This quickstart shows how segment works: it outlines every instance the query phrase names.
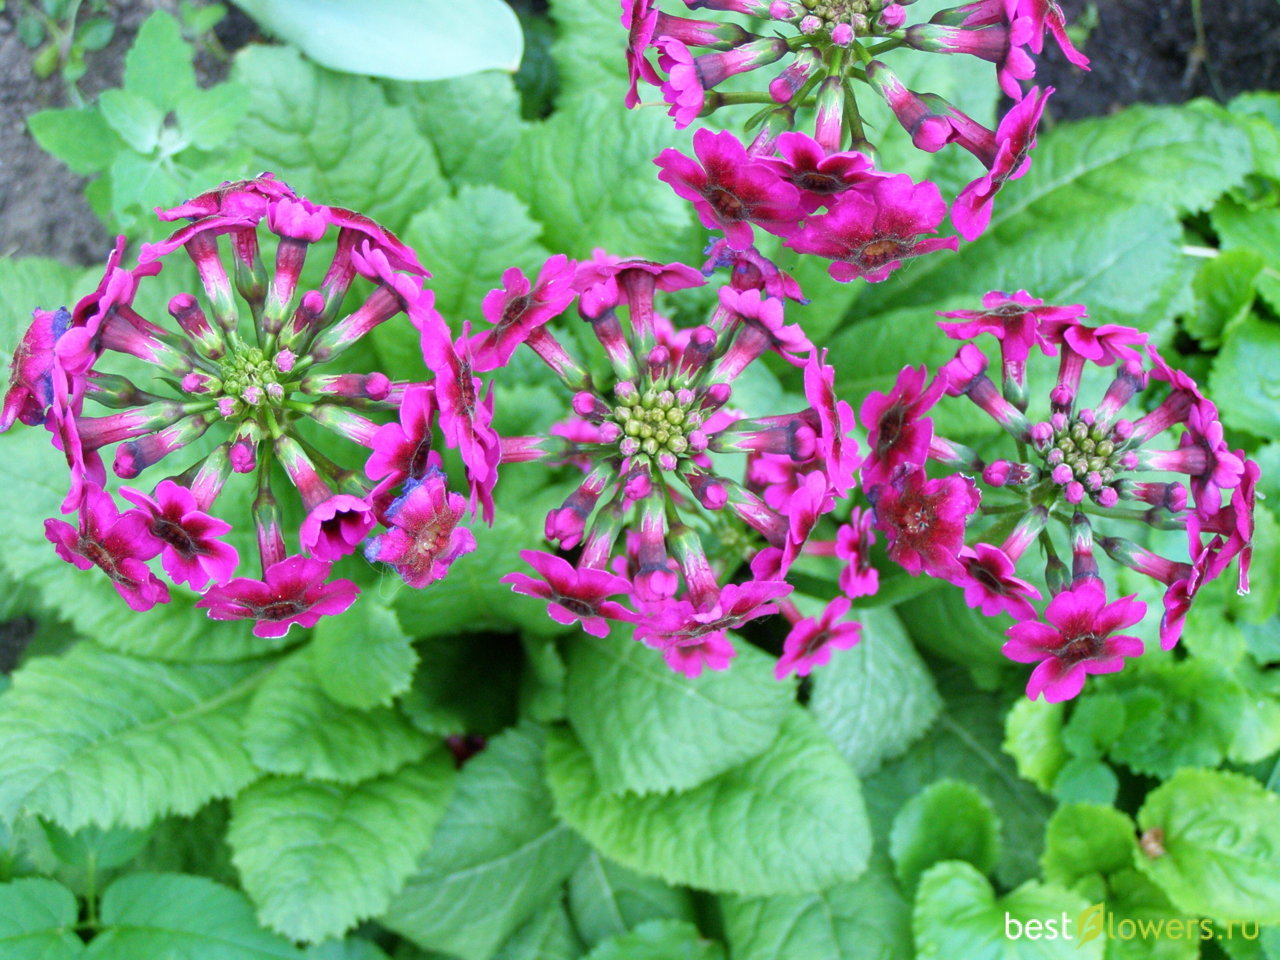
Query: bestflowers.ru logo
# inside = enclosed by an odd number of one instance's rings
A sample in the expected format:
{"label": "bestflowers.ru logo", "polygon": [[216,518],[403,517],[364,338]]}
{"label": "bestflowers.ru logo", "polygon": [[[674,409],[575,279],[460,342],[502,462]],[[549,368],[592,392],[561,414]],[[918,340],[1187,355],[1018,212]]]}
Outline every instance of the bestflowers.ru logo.
{"label": "bestflowers.ru logo", "polygon": [[1256,922],[1227,923],[1224,927],[1215,926],[1211,920],[1203,918],[1171,918],[1141,919],[1119,918],[1107,910],[1104,903],[1097,903],[1087,908],[1074,918],[1065,911],[1058,917],[1042,920],[1038,919],[1022,920],[1005,913],[1004,932],[1006,939],[1051,940],[1060,939],[1078,941],[1078,947],[1105,935],[1107,939],[1124,941],[1135,940],[1185,939],[1190,940],[1257,939],[1260,934],[1260,925]]}

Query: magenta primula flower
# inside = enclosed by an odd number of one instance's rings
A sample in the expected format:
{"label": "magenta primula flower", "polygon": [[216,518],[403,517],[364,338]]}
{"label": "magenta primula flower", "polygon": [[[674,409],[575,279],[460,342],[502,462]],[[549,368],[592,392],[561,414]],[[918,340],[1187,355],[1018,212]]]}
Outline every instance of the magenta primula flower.
{"label": "magenta primula flower", "polygon": [[565,625],[580,622],[584,632],[602,638],[610,633],[607,620],[629,622],[636,621],[636,614],[607,597],[630,594],[630,585],[626,579],[600,569],[576,568],[561,557],[538,551],[526,550],[521,552],[521,558],[536,570],[542,579],[537,579],[516,571],[501,578],[501,582],[510,584],[516,593],[548,600],[548,614],[556,621]]}
{"label": "magenta primula flower", "polygon": [[936,377],[926,385],[928,374],[925,365],[916,368],[906,367],[901,371],[892,391],[888,394],[873,390],[864,401],[860,413],[861,422],[868,432],[869,452],[861,470],[864,486],[869,487],[887,482],[901,467],[921,467],[928,457],[933,436],[933,420],[926,415],[944,394],[947,385],[944,379]]}
{"label": "magenta primula flower", "polygon": [[882,281],[906,259],[945,249],[956,250],[959,242],[955,237],[930,238],[946,215],[946,206],[936,185],[930,182],[915,184],[906,174],[874,179],[844,193],[827,213],[811,217],[785,244],[800,252],[817,254],[834,261],[828,269],[832,277],[843,282],[863,277],[870,282]]}
{"label": "magenta primula flower", "polygon": [[[1012,297],[994,291],[984,299],[984,310],[943,314],[962,322],[941,325],[949,337],[972,337],[942,369],[939,377],[949,397],[965,398],[1000,427],[1004,440],[985,443],[981,453],[929,430],[911,441],[912,457],[927,449],[924,463],[905,457],[889,461],[892,470],[917,472],[885,474],[876,458],[885,400],[876,400],[870,416],[872,455],[862,477],[880,529],[890,537],[890,557],[913,573],[924,568],[964,589],[966,602],[987,615],[1007,614],[1027,623],[1043,588],[1057,604],[1064,592],[1099,579],[1099,555],[1155,580],[1166,588],[1160,638],[1166,649],[1176,643],[1197,591],[1239,559],[1241,588],[1247,588],[1257,466],[1226,446],[1216,409],[1190,377],[1170,366],[1140,331],[1116,325],[1089,327],[1082,306],[1054,307],[1020,291]],[[934,529],[929,483],[981,490],[981,500],[963,528],[949,527],[947,546],[927,560],[920,549],[910,550],[912,531]],[[1166,557],[1127,537],[1125,527],[1135,524],[1185,532],[1186,551]],[[1043,385],[1041,413],[1027,414],[1038,356],[1057,356],[1057,375]],[[1040,670],[1035,689],[1052,682],[1058,692],[1079,688],[1083,675],[1060,663]],[[1081,405],[1079,395],[1088,367],[1110,372],[1111,380],[1093,406]],[[990,378],[991,360],[979,345],[998,339],[1001,352],[1000,386]],[[1033,546],[1044,561],[1040,577],[1019,575],[1017,568]],[[907,398],[923,384],[923,372],[905,367],[898,387]],[[1147,391],[1160,391],[1160,403],[1143,402]],[[1118,670],[1122,660],[1109,654],[1101,659]],[[898,430],[906,419],[905,414],[887,419]],[[903,505],[908,491],[918,491],[916,501]],[[1172,440],[1160,445],[1156,439],[1167,432]],[[1089,673],[1100,670],[1091,654]]]}
{"label": "magenta primula flower", "polygon": [[890,558],[914,576],[924,572],[932,576],[950,579],[963,576],[964,572],[959,556],[964,543],[968,519],[979,507],[980,495],[972,480],[959,475],[927,480],[923,469],[903,468],[887,482],[867,490],[873,504],[875,528],[885,534]]}
{"label": "magenta primula flower", "polygon": [[1089,578],[1057,594],[1045,609],[1045,622],[1026,620],[1007,629],[1009,640],[1002,648],[1004,655],[1017,662],[1038,664],[1028,681],[1027,694],[1032,700],[1042,695],[1047,702],[1059,702],[1073,698],[1081,692],[1087,675],[1117,672],[1123,668],[1124,658],[1142,655],[1145,646],[1139,638],[1113,633],[1137,623],[1145,616],[1146,605],[1131,595],[1107,604],[1104,587],[1097,581]]}
{"label": "magenta primula flower", "polygon": [[573,263],[562,254],[546,260],[534,284],[517,268],[509,268],[503,275],[504,289],[492,291],[483,298],[482,309],[485,318],[494,327],[476,335],[472,342],[473,369],[482,372],[506,365],[515,349],[525,340],[532,329],[542,325],[561,313],[574,297],[573,285],[575,272]]}
{"label": "magenta primula flower", "polygon": [[860,641],[862,628],[860,622],[843,620],[850,610],[851,602],[846,596],[839,596],[830,601],[818,618],[800,618],[793,605],[787,604],[790,610],[784,610],[792,620],[793,626],[784,642],[783,654],[775,666],[775,678],[780,680],[792,673],[802,677],[808,676],[814,668],[828,663],[834,650],[850,649]]}
{"label": "magenta primula flower", "polygon": [[[786,323],[783,302],[756,288],[721,287],[708,323],[679,330],[655,312],[654,295],[704,283],[701,273],[683,265],[616,259],[599,252],[577,270],[578,310],[599,343],[613,377],[590,376],[562,345],[550,323],[529,330],[524,343],[549,365],[568,388],[570,406],[580,425],[556,423],[547,434],[503,439],[503,460],[573,464],[579,470],[577,487],[546,517],[545,536],[563,551],[576,551],[572,567],[562,557],[558,576],[608,574],[611,592],[627,592],[640,625],[636,636],[664,650],[681,669],[724,662],[725,646],[713,635],[749,618],[788,586],[779,579],[819,518],[834,507],[834,489],[849,490],[857,457],[856,444],[840,435],[851,427],[851,411],[834,397],[830,372],[797,325]],[[741,372],[767,352],[805,368],[809,408],[798,413],[749,416],[733,408],[735,385]],[[773,508],[753,483],[739,483],[724,466],[735,453],[749,460],[768,456],[805,475],[802,494]],[[772,550],[777,555],[771,571],[740,584],[727,581],[753,556]],[[591,622],[596,630],[607,625],[608,616]],[[705,543],[724,546],[709,555]]]}
{"label": "magenta primula flower", "polygon": [[365,557],[372,562],[382,562],[392,566],[409,586],[420,589],[446,576],[452,563],[460,557],[477,549],[476,541],[470,530],[459,525],[467,509],[466,501],[460,494],[448,492],[444,472],[433,468],[424,477],[411,479],[405,484],[404,491],[389,505],[384,514],[387,530],[370,539],[365,547]]}
{"label": "magenta primula flower", "polygon": [[735,250],[747,250],[753,243],[753,224],[779,236],[791,236],[805,214],[798,189],[765,164],[751,159],[742,143],[728,131],[715,132],[702,128],[692,138],[696,161],[673,149],[664,150],[654,161],[662,170],[658,178],[670,184],[677,194],[693,204],[701,222],[709,229],[722,229],[729,244]]}
{"label": "magenta primula flower", "polygon": [[341,614],[353,604],[359,592],[354,582],[343,579],[328,581],[332,564],[303,556],[292,556],[274,563],[266,569],[262,580],[239,578],[210,588],[196,604],[216,620],[254,619],[253,635],[264,638],[285,636],[292,626],[313,627],[322,616]]}
{"label": "magenta primula flower", "polygon": [[[313,204],[267,174],[254,180],[228,183],[160,216],[190,221],[164,240],[143,245],[136,267],[124,267],[124,237],[115,244],[99,286],[68,311],[39,312],[17,355],[3,421],[45,422],[68,462],[71,487],[63,510],[80,512],[80,528],[50,520],[62,556],[84,568],[95,565],[106,571],[131,605],[142,609],[169,596],[143,562],[158,554],[169,577],[217,599],[205,605],[216,619],[259,618],[262,636],[279,636],[294,622],[309,626],[322,614],[345,608],[356,589],[347,581],[333,591],[318,581],[381,524],[387,531],[375,554],[419,583],[436,579],[449,563],[442,559],[425,578],[416,553],[426,533],[412,485],[442,464],[431,448],[437,415],[445,443],[461,448],[468,486],[487,505],[496,474],[498,440],[491,427],[492,400],[478,401],[479,384],[468,365],[465,337],[455,345],[422,280],[427,274],[412,251],[377,223],[346,209]],[[379,372],[330,372],[332,364],[370,331],[403,315],[417,331],[433,381],[396,384]],[[251,474],[262,581],[232,579],[239,555],[221,539],[233,526],[223,488],[240,482],[236,474]],[[180,291],[168,300],[169,325],[141,315],[134,302],[172,257],[190,259],[200,282],[200,295]],[[188,457],[153,488],[139,484],[121,491],[137,508],[120,518],[121,529],[145,531],[127,550],[116,535],[103,542],[108,517],[114,517],[102,453],[113,446],[112,472],[131,481],[164,462]],[[303,510],[297,545],[312,558],[289,557],[272,482],[286,476]],[[301,289],[304,265],[331,235],[330,258],[317,290]],[[145,390],[119,371],[118,355],[155,368]],[[343,304],[357,276],[367,282],[370,293],[344,311]],[[274,272],[262,263],[260,232],[274,234]],[[341,464],[343,443],[365,451]],[[334,434],[339,443],[315,444],[318,430]],[[87,401],[106,408],[106,416],[87,416]],[[366,481],[356,467],[366,459],[370,481]],[[412,534],[419,546],[399,544]]]}

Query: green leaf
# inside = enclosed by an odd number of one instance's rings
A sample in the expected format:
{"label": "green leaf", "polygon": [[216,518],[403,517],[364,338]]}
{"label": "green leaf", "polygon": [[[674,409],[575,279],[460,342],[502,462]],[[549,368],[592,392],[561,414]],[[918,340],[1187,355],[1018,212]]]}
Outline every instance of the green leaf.
{"label": "green leaf", "polygon": [[[483,634],[465,637],[433,637],[418,642],[422,663],[413,680],[413,686],[401,700],[401,710],[423,732],[440,737],[470,734],[490,736],[513,724],[517,718],[517,686],[519,678],[521,649],[513,637],[502,634]],[[476,663],[486,663],[486,682],[477,686],[474,680]]]}
{"label": "green leaf", "polygon": [[88,826],[71,833],[54,823],[41,821],[41,825],[51,848],[61,862],[71,867],[95,869],[112,869],[128,863],[144,849],[151,838],[151,830],[105,829],[94,826]]}
{"label": "green leaf", "polygon": [[1280,797],[1246,776],[1229,772],[1184,768],[1148,795],[1137,817],[1141,831],[1161,830],[1164,854],[1156,857],[1142,856],[1137,859],[1138,868],[1165,891],[1176,906],[1187,913],[1223,921],[1245,921],[1268,924],[1280,923]]}
{"label": "green leaf", "polygon": [[544,735],[538,726],[525,723],[492,739],[484,751],[469,761],[458,778],[456,790],[421,866],[379,922],[427,949],[440,949],[468,960],[487,960],[507,937],[531,916],[548,905],[586,852],[584,844],[553,815],[551,799],[543,780],[542,752]]}
{"label": "green leaf", "polygon": [[694,921],[694,910],[691,897],[687,891],[669,886],[656,878],[644,876],[610,861],[592,850],[570,878],[569,901],[573,922],[579,934],[589,947],[610,937],[622,934],[646,921],[657,919]]}
{"label": "green leaf", "polygon": [[524,125],[520,118],[520,99],[510,75],[495,71],[485,71],[464,78],[416,84],[388,83],[384,85],[389,102],[406,107],[419,130],[434,146],[442,171],[450,180],[471,183],[492,183],[502,159],[512,153]]}
{"label": "green leaf", "polygon": [[615,937],[601,943],[586,956],[586,960],[724,960],[724,949],[719,943],[703,938],[694,924],[675,920],[652,920],[627,933]]}
{"label": "green leaf", "polygon": [[332,940],[310,946],[304,953],[306,960],[389,960],[387,954],[370,940],[354,936],[345,940]]}
{"label": "green leaf", "polygon": [[1049,821],[1041,862],[1046,880],[1064,886],[1071,886],[1079,880],[1092,874],[1111,874],[1130,867],[1137,849],[1135,828],[1129,817],[1113,807],[1086,803],[1070,803],[1059,806]]}
{"label": "green leaf", "polygon": [[385,776],[350,785],[325,784],[293,778],[268,778],[250,787],[235,799],[228,836],[245,890],[258,907],[262,923],[293,940],[311,942],[341,935],[358,922],[381,913],[415,868],[426,849],[448,801],[455,776],[451,756],[441,747],[420,763],[411,764]]}
{"label": "green leaf", "polygon": [[935,863],[946,860],[961,860],[970,863],[984,874],[990,874],[998,858],[1000,825],[989,800],[971,784],[956,780],[940,780],[931,784],[906,804],[895,817],[889,840],[889,849],[904,890],[913,890],[920,876]]}
{"label": "green leaf", "polygon": [[373,80],[334,73],[307,62],[293,49],[252,45],[238,53],[232,76],[251,90],[250,113],[239,126],[236,141],[252,149],[255,163],[270,170],[316,201],[352,208],[399,232],[413,215],[446,191],[431,144],[418,133],[406,109],[389,107],[379,86]]}
{"label": "green leaf", "polygon": [[777,734],[794,700],[794,685],[773,680],[773,658],[742,644],[731,671],[707,671],[695,679],[672,672],[650,649],[617,631],[606,638],[584,636],[571,646],[567,690],[568,718],[578,739],[591,758],[600,787],[608,793],[687,790],[763,752]]}
{"label": "green leaf", "polygon": [[[930,590],[895,609],[912,639],[926,650],[966,667],[980,685],[991,686],[990,682],[1009,671],[1009,662],[1000,651],[1005,639],[1004,630],[1011,621],[1006,615],[996,618],[987,617],[965,604],[963,593],[955,588]],[[972,421],[972,413],[966,411],[965,415]]]}
{"label": "green leaf", "polygon": [[7,960],[73,960],[83,955],[84,945],[74,931],[78,913],[76,898],[67,888],[51,880],[31,878],[0,885],[0,949]]}
{"label": "green leaf", "polygon": [[936,864],[921,878],[916,898],[913,923],[917,958],[963,958],[967,960],[1050,960],[1073,958],[1100,960],[1103,956],[1103,940],[1078,938],[1078,923],[1071,929],[1072,939],[1064,938],[1064,919],[1074,921],[1087,902],[1077,894],[1054,886],[1030,881],[997,900],[987,880],[969,863],[955,861]]}
{"label": "green leaf", "polygon": [[885,760],[898,756],[929,729],[942,704],[928,671],[908,639],[897,616],[890,610],[869,609],[856,612],[864,628],[860,643],[814,674],[809,706],[815,718],[861,777],[874,772]]}
{"label": "green leaf", "polygon": [[[1136,870],[1130,868],[1119,871],[1108,878],[1106,904],[1111,924],[1116,925],[1127,919],[1136,924],[1139,935],[1126,939],[1118,935],[1107,940],[1107,960],[1195,960],[1200,957],[1200,938],[1213,929],[1209,921],[1190,918],[1178,911],[1159,888]],[[1141,935],[1144,927],[1156,935]],[[1116,927],[1117,933],[1127,932],[1127,928]],[[1180,926],[1171,928],[1170,921],[1176,921]]]}
{"label": "green leaf", "polygon": [[75,173],[84,176],[102,172],[108,169],[117,152],[124,149],[124,144],[98,110],[92,108],[43,110],[29,115],[27,122],[32,135],[41,147],[64,163]]}
{"label": "green leaf", "polygon": [[856,776],[805,712],[794,707],[776,739],[764,753],[686,792],[662,795],[610,796],[600,786],[587,751],[568,730],[554,730],[548,737],[548,778],[560,815],[606,856],[637,870],[677,883],[717,892],[749,894],[803,893],[857,878],[866,867],[871,837]]}
{"label": "green leaf", "polygon": [[563,905],[556,902],[552,907],[533,917],[520,927],[503,945],[493,960],[577,960],[582,954],[582,947]]}
{"label": "green leaf", "polygon": [[1227,426],[1267,437],[1280,433],[1280,415],[1277,403],[1280,399],[1280,326],[1250,317],[1228,330],[1223,346],[1214,362],[1209,388],[1220,405],[1221,417]]}
{"label": "green leaf", "polygon": [[1065,706],[1060,703],[1049,703],[1043,700],[1019,699],[1006,715],[1003,750],[1015,760],[1019,775],[1035,784],[1043,791],[1049,791],[1067,758],[1067,754],[1062,742],[1062,721]]}
{"label": "green leaf", "polygon": [[158,144],[161,130],[164,125],[164,114],[157,105],[147,98],[123,89],[110,89],[102,92],[99,98],[99,106],[103,117],[115,132],[134,150],[142,154],[151,154]]}
{"label": "green leaf", "polygon": [[1276,211],[1272,206],[1256,210],[1231,200],[1223,200],[1211,212],[1211,223],[1218,236],[1224,253],[1236,250],[1248,251],[1262,257],[1267,269],[1258,279],[1258,290],[1273,310],[1280,309],[1280,255],[1280,228],[1277,224]]}
{"label": "green leaf", "polygon": [[311,661],[318,681],[325,694],[341,705],[362,709],[388,705],[409,688],[419,659],[410,639],[401,628],[394,612],[367,595],[340,616],[323,618],[317,625],[310,649]]}
{"label": "green leaf", "polygon": [[686,256],[692,240],[691,208],[656,178],[651,159],[673,140],[668,119],[654,112],[628,113],[619,101],[587,96],[575,102],[573,109],[557,111],[550,119],[527,127],[503,169],[499,183],[517,195],[544,226],[544,246],[577,258],[586,258],[596,246],[622,255],[668,260]]}
{"label": "green leaf", "polygon": [[133,874],[119,879],[108,888],[101,904],[102,929],[85,952],[86,960],[135,960],[165,957],[174,960],[302,960],[300,953],[286,941],[260,928],[244,895],[204,878],[171,874]]}
{"label": "green leaf", "polygon": [[403,237],[418,253],[421,260],[434,274],[431,284],[436,294],[435,306],[449,322],[460,323],[462,319],[481,320],[480,304],[486,292],[500,286],[504,270],[519,266],[533,279],[548,254],[536,241],[543,228],[529,217],[526,206],[509,193],[496,187],[463,185],[456,197],[440,199],[412,219]]}
{"label": "green leaf", "polygon": [[265,771],[314,779],[353,783],[393,771],[403,764],[423,758],[431,743],[394,709],[380,706],[364,712],[338,703],[326,696],[305,649],[281,662],[275,672],[260,688],[244,718],[243,741],[255,763]]}
{"label": "green leaf", "polygon": [[134,42],[125,59],[124,87],[129,93],[146,98],[163,112],[174,109],[188,93],[196,88],[191,49],[182,38],[180,25],[174,17],[165,11],[159,10],[150,15],[143,23]]}
{"label": "green leaf", "polygon": [[517,18],[509,6],[499,0],[469,0],[463,7],[448,0],[365,0],[356,6],[343,0],[244,0],[243,8],[268,31],[287,42],[297,45],[313,60],[333,70],[405,80],[434,80],[492,69],[514,71],[520,62],[523,41]]}
{"label": "green leaf", "polygon": [[861,879],[807,895],[764,897],[722,897],[720,901],[728,943],[734,960],[895,960],[911,956],[911,909],[893,876],[892,866],[882,854],[875,857]]}
{"label": "green leaf", "polygon": [[1186,317],[1186,328],[1207,348],[1219,346],[1224,332],[1247,315],[1253,302],[1258,280],[1265,266],[1264,260],[1257,252],[1245,249],[1233,249],[1207,260],[1197,273],[1193,285],[1197,309]]}
{"label": "green leaf", "polygon": [[1038,873],[1039,844],[1052,804],[1029,783],[1018,776],[1010,758],[1002,752],[1004,704],[987,693],[975,691],[960,683],[954,673],[939,675],[945,705],[931,731],[900,758],[891,762],[867,781],[866,795],[878,836],[887,836],[894,816],[905,803],[929,784],[944,778],[964,780],[973,784],[990,800],[1003,827],[1000,857],[996,869],[997,878],[1008,887]]}
{"label": "green leaf", "polygon": [[562,99],[579,93],[600,92],[616,103],[622,103],[628,85],[628,73],[626,59],[627,34],[620,24],[618,5],[610,0],[550,0],[550,12],[557,25],[557,37],[552,46],[552,54],[559,79]]}
{"label": "green leaf", "polygon": [[177,120],[183,136],[193,145],[203,150],[216,150],[230,138],[248,111],[250,99],[249,90],[239,83],[221,83],[207,90],[193,90],[186,94],[176,105]]}
{"label": "green leaf", "polygon": [[5,758],[5,775],[0,780],[0,818],[10,820],[24,810],[46,817],[73,831],[89,824],[140,827],[167,813],[190,814],[212,798],[230,796],[256,776],[247,754],[239,746],[239,723],[250,694],[271,670],[261,664],[185,666],[137,660],[82,642],[64,656],[36,658],[14,674],[14,686],[0,698],[0,752]]}
{"label": "green leaf", "polygon": [[1062,803],[1077,802],[1108,804],[1114,803],[1120,786],[1115,773],[1108,764],[1096,759],[1085,757],[1072,757],[1063,765],[1053,785],[1053,795]]}

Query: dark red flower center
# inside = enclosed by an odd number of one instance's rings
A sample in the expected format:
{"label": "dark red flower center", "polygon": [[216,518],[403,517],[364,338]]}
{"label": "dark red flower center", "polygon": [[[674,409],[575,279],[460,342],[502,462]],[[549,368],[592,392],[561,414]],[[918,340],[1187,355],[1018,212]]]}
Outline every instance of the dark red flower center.
{"label": "dark red flower center", "polygon": [[78,547],[80,554],[88,559],[101,569],[114,581],[121,581],[129,579],[118,569],[116,557],[104,546],[96,541],[82,535],[79,539]]}
{"label": "dark red flower center", "polygon": [[198,544],[180,524],[163,517],[155,520],[151,528],[151,534],[161,540],[172,548],[184,559],[191,559],[199,553]]}
{"label": "dark red flower center", "polygon": [[286,619],[301,613],[308,609],[309,604],[288,600],[278,600],[260,608],[257,613],[256,619],[276,621]]}
{"label": "dark red flower center", "polygon": [[1067,643],[1059,653],[1058,657],[1069,664],[1075,663],[1096,658],[1102,653],[1104,646],[1104,638],[1092,633],[1087,633],[1079,635]]}
{"label": "dark red flower center", "polygon": [[566,596],[557,592],[555,602],[579,617],[593,617],[598,615],[598,609],[596,604],[575,596]]}
{"label": "dark red flower center", "polygon": [[532,301],[532,295],[526,295],[510,299],[505,306],[497,326],[501,329],[511,326],[518,322],[531,305]]}
{"label": "dark red flower center", "polygon": [[878,424],[879,433],[876,446],[876,454],[882,458],[896,445],[900,437],[906,418],[906,407],[900,403],[894,403],[881,417]]}
{"label": "dark red flower center", "polygon": [[710,187],[705,194],[706,199],[722,218],[726,220],[735,221],[746,219],[748,212],[745,205],[741,199],[731,192],[721,187]]}
{"label": "dark red flower center", "polygon": [[844,181],[839,177],[814,171],[807,171],[794,178],[793,183],[802,189],[810,192],[825,195],[837,193],[845,186]]}
{"label": "dark red flower center", "polygon": [[855,261],[864,266],[877,266],[909,254],[914,246],[914,241],[906,241],[896,238],[887,237],[876,239],[868,242],[858,249],[850,259]]}

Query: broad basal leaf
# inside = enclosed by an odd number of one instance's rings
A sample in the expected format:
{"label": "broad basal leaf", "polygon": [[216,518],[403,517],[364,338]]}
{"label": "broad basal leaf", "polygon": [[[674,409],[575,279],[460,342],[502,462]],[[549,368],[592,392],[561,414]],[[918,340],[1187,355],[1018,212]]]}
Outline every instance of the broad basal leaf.
{"label": "broad basal leaf", "polygon": [[657,878],[644,876],[610,861],[592,850],[569,880],[569,900],[574,926],[588,946],[593,946],[603,940],[626,932],[643,922],[656,919],[671,919],[692,921],[694,917],[693,903],[688,891],[669,886]]}
{"label": "broad basal leaf", "polygon": [[51,880],[31,878],[0,885],[0,953],[8,960],[73,960],[82,956],[85,946],[74,931],[78,913],[76,898],[67,888]]}
{"label": "broad basal leaf", "polygon": [[382,912],[410,874],[427,848],[450,795],[455,774],[451,757],[440,747],[423,762],[410,764],[384,776],[350,785],[326,784],[289,777],[264,779],[239,795],[233,803],[229,837],[243,885],[257,906],[262,923],[297,941],[317,941],[342,934],[359,921]]}
{"label": "broad basal leaf", "polygon": [[201,877],[140,873],[122,877],[108,888],[101,903],[101,929],[85,953],[86,960],[137,960],[162,957],[166,960],[302,960],[301,954],[290,943],[258,926],[250,904],[243,894]]}
{"label": "broad basal leaf", "polygon": [[367,595],[340,616],[323,618],[317,625],[310,651],[316,678],[326,694],[338,703],[363,710],[387,704],[410,687],[418,658],[410,638],[402,629],[394,612]]}
{"label": "broad basal leaf", "polygon": [[913,891],[921,874],[934,864],[944,860],[962,860],[988,875],[993,870],[998,856],[1000,825],[989,800],[975,787],[963,780],[940,780],[931,784],[905,804],[894,819],[889,846],[898,877],[905,890]]}
{"label": "broad basal leaf", "polygon": [[548,904],[586,852],[583,843],[553,814],[551,798],[542,777],[543,732],[534,724],[525,724],[497,736],[463,768],[453,795],[428,852],[402,892],[393,901],[380,922],[425,948],[442,950],[468,960],[488,960],[499,945],[527,919]]}
{"label": "broad basal leaf", "polygon": [[869,609],[856,611],[864,628],[861,642],[851,650],[844,652],[815,674],[809,705],[816,719],[861,777],[876,771],[884,760],[897,756],[928,729],[942,704],[928,671],[908,639],[896,615],[890,610]]}
{"label": "broad basal leaf", "polygon": [[701,936],[697,927],[688,922],[672,920],[652,920],[629,932],[604,941],[586,955],[586,960],[724,960],[723,945]]}
{"label": "broad basal leaf", "polygon": [[607,795],[600,786],[587,751],[568,729],[553,730],[548,739],[548,778],[560,814],[604,854],[629,867],[678,883],[718,892],[750,894],[801,893],[859,877],[870,853],[870,837],[857,777],[805,712],[793,707],[776,739],[764,753],[685,792],[649,796]]}
{"label": "broad basal leaf", "polygon": [[582,954],[583,948],[562,903],[556,904],[529,919],[505,942],[495,956],[494,960],[577,960]]}
{"label": "broad basal leaf", "polygon": [[0,698],[0,756],[4,757],[4,776],[0,778],[0,818],[11,820],[23,810],[52,819],[72,831],[88,824],[140,827],[167,813],[191,814],[212,798],[230,796],[257,776],[252,763],[239,742],[239,727],[250,697],[272,668],[259,664],[190,666],[158,663],[115,654],[82,642],[64,656],[34,659],[15,674],[13,687]]}
{"label": "broad basal leaf", "polygon": [[1160,831],[1154,838],[1164,853],[1152,856],[1149,850],[1137,858],[1137,867],[1164,890],[1176,906],[1188,913],[1221,921],[1246,921],[1267,924],[1280,923],[1280,796],[1248,777],[1230,772],[1184,768],[1148,795],[1138,815],[1138,826],[1145,833]]}
{"label": "broad basal leaf", "polygon": [[325,694],[305,649],[285,660],[257,693],[244,721],[243,741],[255,763],[267,772],[298,775],[313,779],[353,783],[394,770],[405,763],[422,758],[432,744],[392,707],[378,707],[365,711],[341,705]]}
{"label": "broad basal leaf", "polygon": [[599,783],[605,791],[646,793],[690,788],[763,752],[775,737],[794,699],[794,685],[773,679],[773,659],[743,643],[730,671],[707,671],[695,679],[672,672],[652,651],[616,629],[611,636],[600,638],[585,636],[571,646],[567,690],[568,719],[578,738],[591,757]]}
{"label": "broad basal leaf", "polygon": [[1068,887],[1089,874],[1109,874],[1131,867],[1136,849],[1136,833],[1133,823],[1127,815],[1113,807],[1082,803],[1071,803],[1060,806],[1051,817],[1046,832],[1045,847],[1041,860],[1045,879]]}

